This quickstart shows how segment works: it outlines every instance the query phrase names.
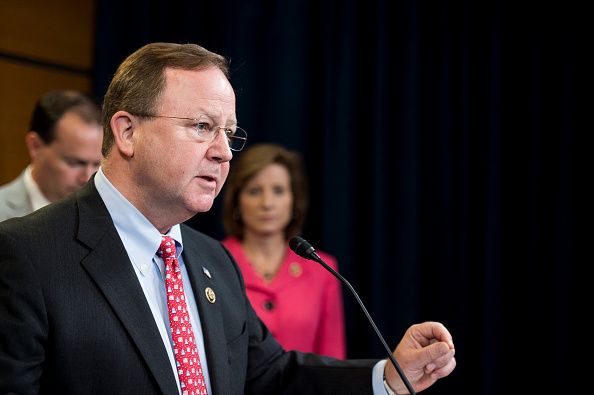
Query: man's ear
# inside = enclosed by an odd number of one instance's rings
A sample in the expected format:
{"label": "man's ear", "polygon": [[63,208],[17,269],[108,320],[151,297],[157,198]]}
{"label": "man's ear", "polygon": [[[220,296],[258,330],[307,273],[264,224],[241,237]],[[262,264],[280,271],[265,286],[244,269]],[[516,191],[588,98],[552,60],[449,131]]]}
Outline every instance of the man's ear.
{"label": "man's ear", "polygon": [[136,118],[126,111],[118,111],[111,117],[110,125],[115,139],[115,143],[118,148],[118,151],[123,155],[127,157],[134,157],[134,147],[133,134],[138,124]]}
{"label": "man's ear", "polygon": [[25,141],[29,154],[32,163],[35,163],[36,159],[38,158],[39,154],[44,147],[46,147],[45,143],[42,139],[37,132],[31,131],[26,134]]}

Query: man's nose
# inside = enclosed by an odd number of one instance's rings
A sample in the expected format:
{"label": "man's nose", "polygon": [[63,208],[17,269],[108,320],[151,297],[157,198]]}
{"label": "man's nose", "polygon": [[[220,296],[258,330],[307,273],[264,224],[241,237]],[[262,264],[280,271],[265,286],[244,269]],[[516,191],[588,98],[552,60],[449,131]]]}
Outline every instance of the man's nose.
{"label": "man's nose", "polygon": [[[211,159],[216,160],[222,162],[230,161],[233,155],[229,145],[228,139],[223,127],[219,127],[219,130],[216,136],[209,143],[210,145],[208,150],[208,154]],[[219,131],[223,129],[223,132]]]}

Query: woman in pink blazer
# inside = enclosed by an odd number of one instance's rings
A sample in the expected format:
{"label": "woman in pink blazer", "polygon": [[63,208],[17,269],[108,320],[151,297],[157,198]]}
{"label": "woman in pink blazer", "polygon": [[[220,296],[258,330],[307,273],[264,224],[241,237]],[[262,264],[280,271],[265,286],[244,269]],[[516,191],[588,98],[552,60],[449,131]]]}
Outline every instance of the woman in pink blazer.
{"label": "woman in pink blazer", "polygon": [[[296,153],[276,144],[257,144],[244,151],[234,162],[227,181],[223,207],[223,222],[227,236],[222,242],[233,255],[242,270],[245,282],[247,295],[257,314],[284,348],[316,353],[344,359],[346,355],[343,301],[340,282],[317,263],[303,259],[289,249],[287,239],[299,234],[303,225],[308,204],[307,186],[305,174],[300,156]],[[318,256],[337,271],[338,267],[335,258],[318,250]]]}

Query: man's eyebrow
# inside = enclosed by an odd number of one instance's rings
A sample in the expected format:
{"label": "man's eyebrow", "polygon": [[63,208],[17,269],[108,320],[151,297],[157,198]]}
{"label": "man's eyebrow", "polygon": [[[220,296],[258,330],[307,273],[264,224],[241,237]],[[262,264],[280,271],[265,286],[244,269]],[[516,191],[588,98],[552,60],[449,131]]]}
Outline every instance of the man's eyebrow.
{"label": "man's eyebrow", "polygon": [[[214,123],[219,123],[216,121],[218,118],[218,117],[211,114],[205,113],[204,113],[200,116],[202,117],[206,117],[212,121]],[[228,121],[230,122],[226,125],[224,126],[227,127],[238,126],[238,122],[236,118],[232,118]]]}

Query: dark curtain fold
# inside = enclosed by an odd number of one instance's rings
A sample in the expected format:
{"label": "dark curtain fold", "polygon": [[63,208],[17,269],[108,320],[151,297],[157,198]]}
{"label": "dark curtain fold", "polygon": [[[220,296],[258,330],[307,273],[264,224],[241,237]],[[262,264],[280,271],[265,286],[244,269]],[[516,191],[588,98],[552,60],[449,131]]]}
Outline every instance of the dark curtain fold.
{"label": "dark curtain fold", "polygon": [[[98,3],[95,80],[96,95],[102,96],[119,61],[142,45],[153,41],[194,42],[231,59],[232,82],[236,90],[238,119],[249,135],[248,144],[272,140],[302,152],[307,165],[311,194],[311,207],[303,236],[313,245],[338,257],[341,271],[359,293],[391,348],[410,324],[426,320],[442,321],[453,333],[457,347],[458,369],[426,393],[533,393],[536,385],[546,384],[545,394],[577,389],[575,362],[578,352],[578,244],[577,173],[578,101],[577,92],[582,82],[576,75],[585,40],[580,22],[583,11],[569,5],[506,4],[498,2],[465,3],[401,1],[263,1],[163,1],[105,0]],[[384,352],[370,327],[345,288],[349,356],[353,358],[384,357]],[[219,239],[223,237],[218,201],[210,212],[196,216],[189,224]]]}

